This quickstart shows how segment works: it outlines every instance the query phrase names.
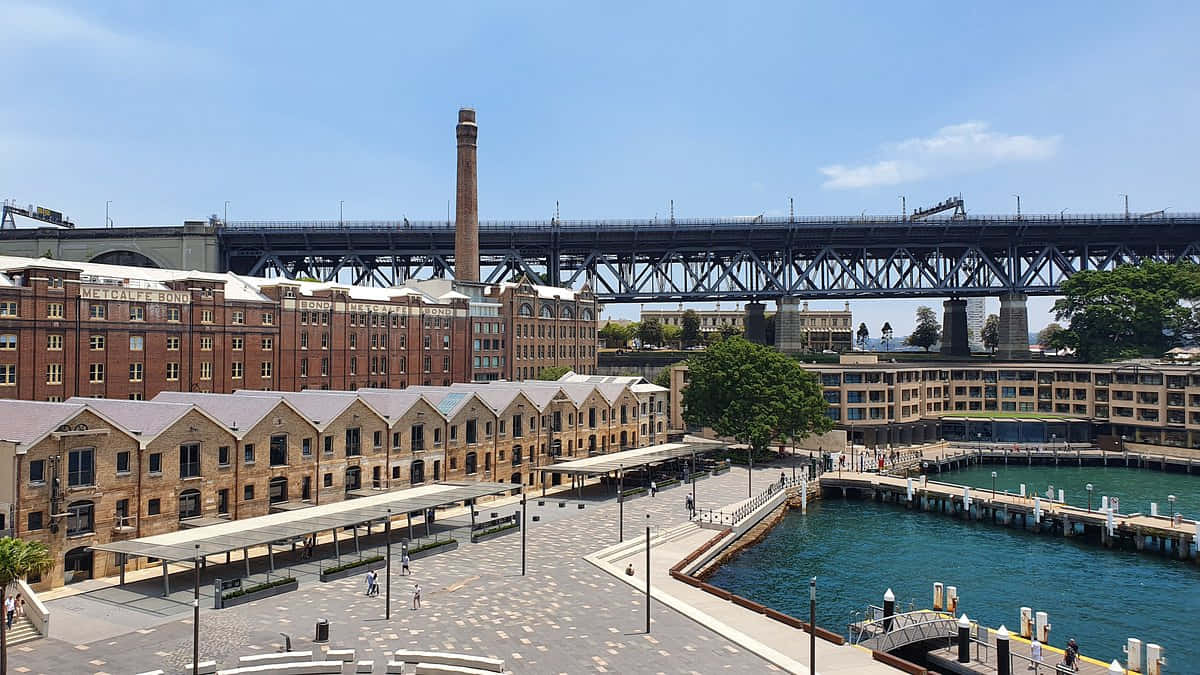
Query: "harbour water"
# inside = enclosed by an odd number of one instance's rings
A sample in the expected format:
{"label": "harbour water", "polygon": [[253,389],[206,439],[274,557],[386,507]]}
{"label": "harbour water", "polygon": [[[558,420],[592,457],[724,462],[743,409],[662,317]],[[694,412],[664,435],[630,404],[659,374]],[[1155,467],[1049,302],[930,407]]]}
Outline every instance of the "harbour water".
{"label": "harbour water", "polygon": [[[1085,655],[1108,661],[1123,658],[1121,648],[1128,636],[1163,645],[1172,664],[1200,664],[1200,645],[1190,627],[1200,612],[1200,566],[1144,553],[1105,549],[1080,539],[1045,535],[860,500],[823,499],[811,504],[807,516],[793,510],[759,543],[717,570],[712,583],[798,617],[808,617],[808,578],[818,578],[818,624],[843,634],[853,612],[881,603],[885,589],[893,588],[900,611],[931,606],[933,582],[957,586],[961,611],[986,626],[1017,628],[1021,606],[1048,612],[1052,628],[1050,644],[1061,647],[1071,636],[1078,640]],[[1102,493],[1121,497],[1121,511],[1148,511],[1152,496],[1165,512],[1166,493],[1177,495],[1176,510],[1195,517],[1200,499],[1200,477],[1121,468],[985,467],[941,474],[940,479],[991,488],[991,471],[998,472],[997,487],[1015,492],[1020,481],[1036,484],[1043,493],[1048,483],[1066,489],[1068,502],[1087,505],[1082,484],[1093,483],[1096,501]]]}

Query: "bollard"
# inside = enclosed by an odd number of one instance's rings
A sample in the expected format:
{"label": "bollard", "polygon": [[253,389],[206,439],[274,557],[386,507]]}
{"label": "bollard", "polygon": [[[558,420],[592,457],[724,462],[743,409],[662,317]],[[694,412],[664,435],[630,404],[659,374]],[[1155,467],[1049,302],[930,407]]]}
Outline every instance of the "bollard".
{"label": "bollard", "polygon": [[1140,640],[1136,638],[1129,638],[1124,649],[1128,670],[1137,673],[1142,673],[1142,644]]}
{"label": "bollard", "polygon": [[894,614],[895,604],[895,596],[889,587],[884,595],[883,612],[884,619],[883,628],[885,633],[889,632],[891,628],[892,622],[891,618]]}
{"label": "bollard", "polygon": [[958,628],[958,663],[970,663],[970,622],[968,618],[964,613],[959,619],[957,624]]}
{"label": "bollard", "polygon": [[1150,515],[1153,517],[1158,516],[1158,504],[1155,502],[1150,502]]}
{"label": "bollard", "polygon": [[958,599],[957,588],[954,586],[948,586],[946,589],[946,600],[947,612],[951,614],[957,613],[958,603]]}
{"label": "bollard", "polygon": [[1036,623],[1037,639],[1044,644],[1049,644],[1049,634],[1051,626],[1048,620],[1048,613],[1040,611],[1036,613]]}
{"label": "bollard", "polygon": [[943,607],[943,584],[940,582],[934,582],[933,599],[933,611],[942,611]]}
{"label": "bollard", "polygon": [[1020,484],[1020,495],[1023,499],[1026,495],[1026,486],[1024,483]]}
{"label": "bollard", "polygon": [[1058,500],[1056,500],[1060,503],[1065,504],[1065,492],[1063,489],[1059,489],[1058,492]]}
{"label": "bollard", "polygon": [[1145,666],[1146,675],[1161,675],[1162,671],[1162,666],[1165,665],[1165,659],[1162,655],[1163,650],[1161,646],[1153,643],[1146,643],[1146,661]]}
{"label": "bollard", "polygon": [[1010,638],[1009,633],[1003,623],[995,634],[996,642],[996,663],[997,675],[1011,675]]}
{"label": "bollard", "polygon": [[1019,628],[1021,637],[1027,639],[1032,638],[1032,628],[1031,624],[1032,614],[1032,609],[1028,607],[1020,607],[1020,621]]}
{"label": "bollard", "polygon": [[1107,510],[1109,507],[1109,496],[1103,496],[1101,504],[1101,510]]}

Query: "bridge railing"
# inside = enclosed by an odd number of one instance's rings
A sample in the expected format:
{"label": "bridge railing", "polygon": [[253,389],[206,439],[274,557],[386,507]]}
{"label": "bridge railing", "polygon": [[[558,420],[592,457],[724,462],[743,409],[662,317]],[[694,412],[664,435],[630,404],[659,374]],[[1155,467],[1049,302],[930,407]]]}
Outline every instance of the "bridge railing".
{"label": "bridge railing", "polygon": [[[1048,225],[1079,226],[1084,225],[1138,223],[1169,224],[1200,221],[1200,214],[1179,213],[1167,215],[1081,214],[1070,216],[1049,214],[1035,215],[974,215],[962,220],[939,218],[913,220],[899,216],[866,215],[857,217],[815,216],[749,216],[661,219],[523,220],[491,220],[478,222],[480,230],[543,230],[550,229],[587,231],[613,229],[742,228],[752,224],[782,227],[798,225],[874,226],[918,227],[926,226],[949,227],[970,227],[993,224],[1014,225]],[[277,230],[435,231],[454,230],[454,222],[446,220],[303,220],[291,221],[262,220],[258,221],[232,221],[219,225],[217,229],[254,231]]]}
{"label": "bridge railing", "polygon": [[692,518],[699,523],[708,523],[732,526],[736,525],[749,516],[756,510],[790,487],[801,486],[804,481],[800,478],[793,479],[787,478],[768,485],[769,487],[734,509],[696,509]]}
{"label": "bridge railing", "polygon": [[952,617],[925,611],[915,611],[883,617],[880,612],[870,612],[877,618],[857,623],[850,623],[847,627],[848,642],[853,645],[863,645],[885,652],[913,643],[937,639],[952,639],[957,636],[957,621]]}

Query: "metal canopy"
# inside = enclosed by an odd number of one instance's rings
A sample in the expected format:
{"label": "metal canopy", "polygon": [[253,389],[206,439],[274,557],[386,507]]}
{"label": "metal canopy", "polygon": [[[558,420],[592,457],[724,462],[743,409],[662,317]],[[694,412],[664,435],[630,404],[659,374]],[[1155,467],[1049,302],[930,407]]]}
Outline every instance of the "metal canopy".
{"label": "metal canopy", "polygon": [[142,556],[173,562],[192,560],[198,555],[206,556],[303,537],[322,531],[333,530],[386,519],[390,509],[392,516],[415,512],[422,513],[427,509],[506,492],[515,488],[510,484],[483,482],[444,482],[292,511],[282,512],[136,539],[93,545],[90,550],[120,553],[135,557]]}
{"label": "metal canopy", "polygon": [[678,458],[724,449],[728,445],[721,443],[668,443],[560,463],[538,468],[543,473],[557,473],[591,475],[604,474],[617,471],[622,468],[633,469],[640,466],[660,464]]}

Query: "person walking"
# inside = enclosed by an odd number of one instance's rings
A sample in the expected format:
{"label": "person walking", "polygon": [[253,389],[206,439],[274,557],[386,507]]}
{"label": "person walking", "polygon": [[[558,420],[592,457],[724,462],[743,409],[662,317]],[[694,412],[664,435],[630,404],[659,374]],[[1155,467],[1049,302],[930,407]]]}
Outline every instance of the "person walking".
{"label": "person walking", "polygon": [[650,494],[652,498],[655,497],[657,490],[657,486],[655,481],[650,481]]}
{"label": "person walking", "polygon": [[366,596],[370,597],[374,595],[376,574],[374,570],[368,570],[366,574]]}
{"label": "person walking", "polygon": [[780,486],[781,488],[785,486],[786,482],[786,475],[784,471],[781,471],[780,478]]}
{"label": "person walking", "polygon": [[419,609],[421,606],[421,590],[419,584],[414,584],[412,595],[412,609],[415,610]]}
{"label": "person walking", "polygon": [[1030,648],[1031,663],[1028,667],[1028,670],[1036,670],[1042,662],[1042,644],[1036,639],[1032,641]]}
{"label": "person walking", "polygon": [[1064,658],[1063,665],[1074,671],[1079,671],[1079,648],[1075,639],[1071,638],[1068,643],[1064,652]]}
{"label": "person walking", "polygon": [[16,605],[14,595],[8,595],[5,600],[6,624],[7,628],[11,629],[13,625]]}
{"label": "person walking", "polygon": [[401,562],[401,567],[402,575],[411,575],[410,566],[410,559],[407,550],[405,550],[402,555]]}

